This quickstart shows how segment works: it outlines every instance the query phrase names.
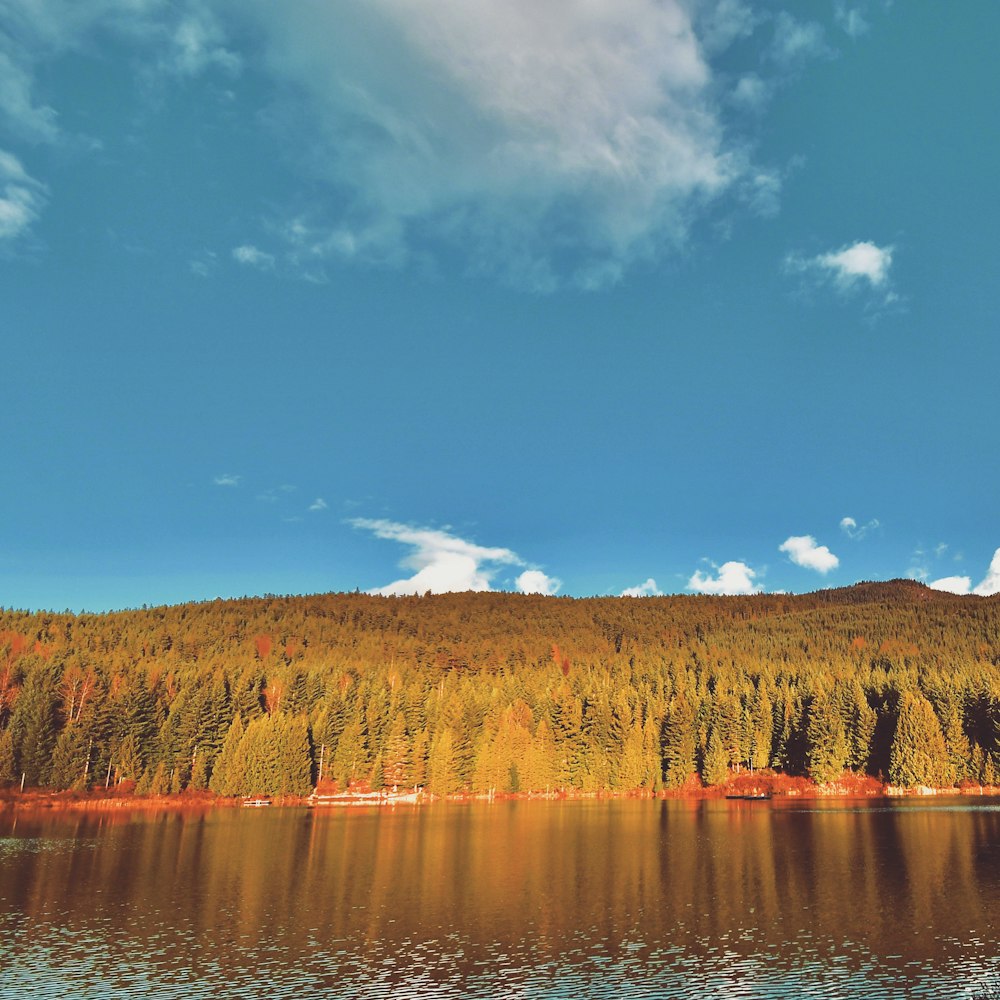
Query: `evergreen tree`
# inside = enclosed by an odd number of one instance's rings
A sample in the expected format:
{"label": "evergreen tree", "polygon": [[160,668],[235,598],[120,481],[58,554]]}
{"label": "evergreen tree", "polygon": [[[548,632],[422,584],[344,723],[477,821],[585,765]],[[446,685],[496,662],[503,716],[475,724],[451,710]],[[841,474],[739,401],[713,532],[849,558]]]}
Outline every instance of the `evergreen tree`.
{"label": "evergreen tree", "polygon": [[751,726],[749,759],[752,766],[758,771],[770,766],[770,761],[774,729],[773,708],[763,678],[758,681],[751,708]]}
{"label": "evergreen tree", "polygon": [[138,781],[141,777],[144,770],[141,757],[139,751],[137,738],[133,732],[128,732],[119,745],[115,757],[115,766],[119,781],[126,780]]}
{"label": "evergreen tree", "polygon": [[48,781],[57,734],[56,703],[56,688],[52,668],[39,668],[26,679],[12,714],[9,728],[12,737],[17,771],[25,773],[27,785],[45,785]]}
{"label": "evergreen tree", "polygon": [[828,784],[839,778],[845,769],[850,753],[850,748],[838,704],[832,697],[822,693],[814,696],[808,711],[807,728],[809,777],[821,784]]}
{"label": "evergreen tree", "polygon": [[702,777],[706,785],[718,785],[723,784],[729,779],[729,756],[724,748],[714,726],[710,731],[702,769]]}
{"label": "evergreen tree", "polygon": [[453,737],[450,729],[447,728],[435,736],[431,744],[429,758],[429,790],[437,795],[447,795],[458,791],[460,787],[455,758]]}
{"label": "evergreen tree", "polygon": [[88,767],[88,754],[91,749],[90,740],[80,725],[68,725],[57,737],[53,751],[49,782],[54,788],[65,789],[82,787]]}
{"label": "evergreen tree", "polygon": [[847,721],[847,735],[849,747],[847,765],[852,771],[864,773],[868,768],[872,752],[872,742],[874,737],[877,721],[876,713],[870,706],[860,683],[856,681],[844,690],[841,700],[842,712]]}
{"label": "evergreen tree", "polygon": [[0,785],[16,780],[17,776],[12,735],[9,728],[0,730]]}
{"label": "evergreen tree", "polygon": [[675,696],[663,728],[662,749],[664,772],[664,784],[670,788],[680,788],[695,770],[696,738],[694,712],[685,695],[681,693]]}
{"label": "evergreen tree", "polygon": [[244,734],[244,729],[240,715],[236,713],[224,741],[219,755],[215,762],[209,782],[209,788],[218,795],[231,796],[241,794],[243,786],[243,763],[239,750]]}
{"label": "evergreen tree", "polygon": [[952,784],[953,776],[940,724],[929,701],[920,694],[905,691],[900,698],[898,719],[891,749],[889,777],[892,784],[906,787],[919,786],[941,787]]}

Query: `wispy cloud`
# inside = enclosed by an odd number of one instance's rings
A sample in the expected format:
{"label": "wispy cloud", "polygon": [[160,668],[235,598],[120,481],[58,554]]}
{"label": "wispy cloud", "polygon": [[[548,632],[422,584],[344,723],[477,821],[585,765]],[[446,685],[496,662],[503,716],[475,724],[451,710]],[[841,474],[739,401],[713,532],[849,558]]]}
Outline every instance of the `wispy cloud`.
{"label": "wispy cloud", "polygon": [[530,569],[521,573],[515,580],[518,591],[525,594],[555,595],[562,585],[562,581],[557,578],[549,576],[540,570]]}
{"label": "wispy cloud", "polygon": [[238,487],[242,479],[242,476],[229,473],[224,473],[214,477],[213,481],[214,485],[222,487]]}
{"label": "wispy cloud", "polygon": [[742,561],[729,561],[716,568],[717,572],[714,577],[699,570],[692,575],[686,588],[698,593],[716,595],[740,595],[757,593],[763,590],[763,585],[754,582],[759,574]]}
{"label": "wispy cloud", "polygon": [[244,244],[233,249],[232,256],[238,263],[261,270],[272,270],[275,265],[275,256],[262,250],[251,244]]}
{"label": "wispy cloud", "polygon": [[[376,537],[397,542],[410,547],[411,552],[401,561],[400,566],[414,571],[413,575],[373,589],[370,593],[390,596],[492,590],[491,582],[502,566],[526,566],[525,560],[508,548],[482,546],[458,537],[447,530],[416,527],[384,519],[355,518],[348,522],[354,527],[372,532]],[[548,576],[536,568],[527,567],[515,583],[522,592],[554,593],[562,583],[556,579]]]}
{"label": "wispy cloud", "polygon": [[860,7],[851,6],[841,0],[834,5],[834,16],[836,24],[849,36],[855,39],[866,33],[869,29],[869,25]]}
{"label": "wispy cloud", "polygon": [[720,85],[706,56],[752,28],[749,6],[728,0],[695,6],[681,0],[592,0],[585,4],[541,4],[533,0],[438,0],[430,17],[425,6],[410,0],[372,0],[364,4],[252,6],[268,69],[306,97],[313,164],[330,180],[354,192],[354,210],[334,216],[318,204],[302,222],[318,236],[309,245],[325,254],[400,259],[414,233],[463,248],[472,268],[496,272],[511,281],[544,290],[566,281],[587,287],[615,281],[633,260],[649,258],[684,241],[692,218],[727,190],[749,167],[745,147],[727,134],[718,108]]}
{"label": "wispy cloud", "polygon": [[818,545],[814,536],[791,536],[779,546],[779,551],[786,553],[793,564],[825,574],[839,566],[839,559],[824,545]]}
{"label": "wispy cloud", "polygon": [[169,31],[169,42],[161,57],[160,66],[164,71],[187,77],[195,76],[211,68],[218,68],[230,75],[238,74],[242,67],[242,58],[225,45],[225,33],[220,23],[206,5],[190,4],[177,22]]}
{"label": "wispy cloud", "polygon": [[650,577],[643,583],[633,587],[627,588],[619,596],[626,597],[661,596],[661,592],[658,587],[654,578]]}
{"label": "wispy cloud", "polygon": [[874,518],[863,524],[859,524],[853,517],[844,516],[839,523],[841,531],[851,540],[858,541],[863,540],[869,533],[874,531],[880,527],[880,522]]}
{"label": "wispy cloud", "polygon": [[54,109],[48,105],[37,103],[33,95],[34,83],[32,73],[22,65],[18,65],[8,52],[0,50],[0,119],[9,131],[20,137],[32,142],[55,142],[59,135],[58,117]]}
{"label": "wispy cloud", "polygon": [[878,294],[882,304],[887,305],[897,301],[898,297],[891,285],[890,272],[893,262],[894,248],[890,246],[881,247],[870,241],[856,241],[837,250],[808,257],[793,253],[787,256],[783,265],[788,273],[813,274],[820,282],[828,282],[841,293],[847,294],[864,289]]}
{"label": "wispy cloud", "polygon": [[12,241],[26,234],[38,216],[45,202],[45,187],[27,173],[19,159],[10,153],[0,150],[0,241]]}
{"label": "wispy cloud", "polygon": [[817,23],[798,20],[786,11],[780,11],[774,23],[774,33],[768,53],[771,59],[783,66],[791,66],[798,65],[807,60],[832,54],[825,41],[823,27]]}
{"label": "wispy cloud", "polygon": [[309,505],[308,510],[312,512],[320,512],[328,509],[328,503],[322,498],[317,498]]}
{"label": "wispy cloud", "polygon": [[[777,175],[753,164],[747,129],[732,122],[732,109],[764,108],[772,76],[824,48],[821,29],[782,12],[775,19],[770,61],[738,82],[713,65],[732,44],[755,33],[769,19],[744,0],[606,0],[556,4],[525,0],[435,0],[432,17],[417,0],[290,4],[144,0],[8,0],[3,11],[10,30],[0,45],[0,123],[31,143],[63,140],[59,112],[37,96],[40,68],[73,51],[97,51],[111,39],[126,40],[143,80],[238,74],[251,64],[285,95],[269,109],[269,119],[313,181],[311,198],[274,210],[272,222],[283,248],[269,252],[249,242],[231,251],[239,263],[264,270],[279,269],[323,281],[325,261],[345,259],[393,264],[459,248],[470,269],[541,291],[568,284],[593,289],[616,282],[635,262],[648,262],[683,247],[693,226],[726,196],[756,212],[774,212]],[[197,258],[191,271],[204,277],[209,263]]]}
{"label": "wispy cloud", "polygon": [[191,274],[201,278],[206,278],[210,277],[218,266],[218,253],[207,249],[202,251],[195,257],[189,261],[189,270]]}

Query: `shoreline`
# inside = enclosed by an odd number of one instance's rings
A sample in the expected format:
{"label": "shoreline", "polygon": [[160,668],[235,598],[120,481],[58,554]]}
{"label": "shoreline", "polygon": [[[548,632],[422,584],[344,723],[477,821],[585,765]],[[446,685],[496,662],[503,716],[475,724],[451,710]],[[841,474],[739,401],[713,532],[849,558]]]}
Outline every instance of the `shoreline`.
{"label": "shoreline", "polygon": [[299,796],[223,797],[210,792],[186,792],[157,796],[97,791],[0,790],[0,811],[42,810],[55,812],[76,811],[204,811],[264,804],[278,808],[344,809],[418,807],[435,803],[489,803],[505,801],[548,801],[637,799],[687,801],[724,800],[728,797],[756,798],[778,802],[787,801],[845,799],[890,800],[905,798],[972,797],[1000,796],[1000,786],[966,785],[962,787],[932,788],[927,786],[899,787],[884,784],[874,779],[819,785],[802,778],[785,778],[735,782],[709,787],[688,786],[656,792],[639,790],[626,792],[613,790],[585,791],[462,793],[440,796],[427,792],[378,794],[366,790],[326,796]]}

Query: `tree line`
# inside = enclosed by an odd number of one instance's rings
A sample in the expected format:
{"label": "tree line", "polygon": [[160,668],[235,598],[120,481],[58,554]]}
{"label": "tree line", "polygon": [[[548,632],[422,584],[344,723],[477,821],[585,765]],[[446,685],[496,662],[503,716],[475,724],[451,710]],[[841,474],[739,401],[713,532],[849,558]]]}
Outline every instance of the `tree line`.
{"label": "tree line", "polygon": [[346,787],[423,787],[435,793],[576,790],[656,791],[699,779],[709,785],[724,783],[736,769],[774,770],[828,784],[850,771],[904,785],[1000,784],[1000,600],[940,594],[907,580],[800,595],[571,599],[495,593],[393,598],[345,594],[218,601],[96,615],[0,611],[0,781],[64,790],[134,782],[137,791],[160,794],[206,788],[223,795],[306,795],[320,778]]}

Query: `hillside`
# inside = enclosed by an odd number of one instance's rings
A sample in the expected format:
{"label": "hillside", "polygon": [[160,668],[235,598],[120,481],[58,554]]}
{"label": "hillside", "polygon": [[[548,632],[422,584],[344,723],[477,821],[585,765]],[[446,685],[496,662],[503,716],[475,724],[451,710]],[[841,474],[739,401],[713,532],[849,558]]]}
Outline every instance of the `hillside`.
{"label": "hillside", "polygon": [[354,594],[251,598],[90,615],[0,611],[0,779],[56,788],[129,779],[154,792],[209,787],[223,794],[305,792],[320,775],[347,784],[425,785],[433,790],[654,789],[682,784],[695,769],[708,784],[723,780],[732,767],[774,768],[828,782],[847,769],[910,784],[994,783],[1000,766],[1000,598],[956,597],[899,579],[801,595],[569,599],[494,593],[388,598]]}

